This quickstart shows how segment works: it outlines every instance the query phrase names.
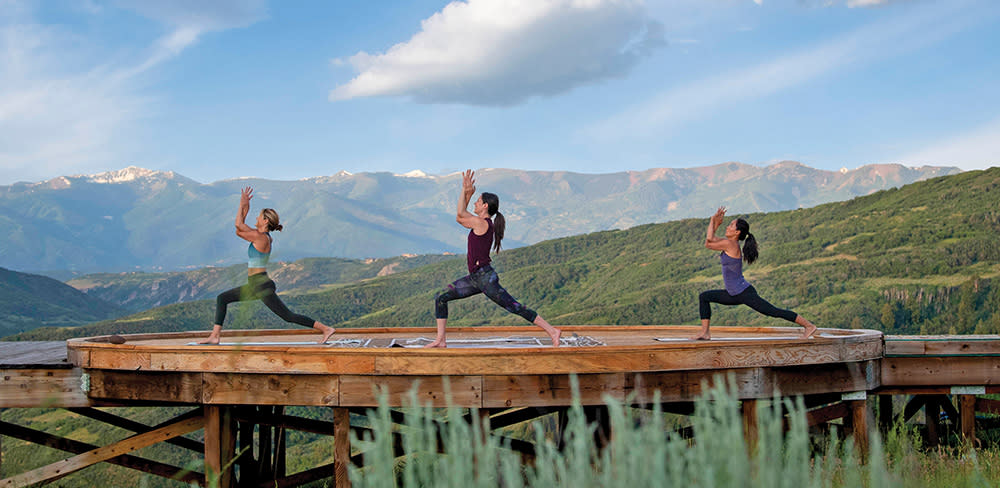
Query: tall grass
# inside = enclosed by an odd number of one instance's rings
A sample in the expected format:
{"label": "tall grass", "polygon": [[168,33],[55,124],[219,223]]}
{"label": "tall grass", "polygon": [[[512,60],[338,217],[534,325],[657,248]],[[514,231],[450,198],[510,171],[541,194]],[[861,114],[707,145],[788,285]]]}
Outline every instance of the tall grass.
{"label": "tall grass", "polygon": [[[431,409],[411,394],[405,427],[393,424],[383,397],[380,407],[369,412],[372,431],[351,441],[364,452],[364,467],[351,467],[351,483],[358,488],[406,487],[555,487],[578,488],[601,487],[686,487],[813,488],[922,486],[913,475],[923,459],[914,433],[900,426],[889,433],[887,446],[873,433],[868,457],[861,463],[850,439],[842,441],[835,431],[821,439],[810,435],[802,400],[776,399],[758,404],[759,435],[755,447],[749,448],[744,436],[739,402],[731,385],[712,388],[696,402],[695,414],[690,419],[695,438],[687,440],[671,432],[655,398],[652,412],[627,407],[622,403],[606,397],[613,436],[602,450],[594,446],[595,425],[589,424],[578,400],[570,407],[561,449],[539,424],[535,429],[536,454],[532,462],[524,463],[520,454],[506,448],[498,435],[473,422],[463,421],[463,408]],[[951,486],[994,486],[975,465]],[[393,433],[402,434],[405,455],[397,459],[393,452]]]}

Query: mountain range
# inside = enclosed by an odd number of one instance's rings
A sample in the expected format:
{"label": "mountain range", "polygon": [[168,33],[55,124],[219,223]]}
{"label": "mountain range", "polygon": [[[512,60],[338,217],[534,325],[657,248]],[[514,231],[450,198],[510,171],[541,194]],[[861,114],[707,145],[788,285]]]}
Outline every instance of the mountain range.
{"label": "mountain range", "polygon": [[[993,202],[1000,201],[1000,167],[927,180],[853,199],[804,209],[746,215],[761,249],[758,261],[744,269],[747,279],[774,305],[796,311],[822,327],[879,329],[891,334],[1000,334],[1000,211]],[[492,259],[506,290],[554,324],[695,324],[698,320],[698,292],[722,287],[718,253],[703,248],[707,217],[553,239],[495,254]],[[457,256],[392,274],[283,296],[291,309],[338,327],[390,327],[433,326],[432,306],[435,292],[466,273],[464,258]],[[215,300],[199,300],[154,308],[130,316],[70,328],[44,327],[6,338],[10,340],[51,340],[116,333],[145,333],[209,329]],[[508,313],[481,295],[451,303],[449,325],[462,326],[524,324],[523,319]],[[284,323],[258,302],[234,304],[226,329],[298,327]],[[744,307],[713,307],[713,324],[759,326],[787,324]]]}
{"label": "mountain range", "polygon": [[[129,167],[122,170],[90,175],[64,176],[41,182],[0,186],[0,223],[7,232],[0,244],[0,266],[23,271],[92,273],[143,270],[170,271],[231,264],[242,261],[247,243],[235,237],[232,225],[242,186],[255,187],[251,213],[270,206],[279,210],[285,230],[276,234],[275,259],[287,261],[308,257],[374,258],[414,254],[435,254],[464,251],[464,232],[453,222],[461,175],[347,173],[290,181],[256,178],[241,178],[203,184],[175,173]],[[735,163],[684,169],[664,168],[603,174],[486,169],[477,172],[478,190],[498,193],[508,225],[504,246],[512,248],[560,237],[706,215],[722,204],[739,213],[786,210],[841,200],[937,176],[961,172],[957,167],[928,167],[910,168],[897,165],[869,165],[854,170],[822,171],[787,160],[764,167]]]}

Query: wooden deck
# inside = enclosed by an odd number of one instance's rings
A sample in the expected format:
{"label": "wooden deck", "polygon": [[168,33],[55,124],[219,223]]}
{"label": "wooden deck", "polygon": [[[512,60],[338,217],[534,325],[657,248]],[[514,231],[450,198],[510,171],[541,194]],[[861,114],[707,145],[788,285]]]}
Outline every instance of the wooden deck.
{"label": "wooden deck", "polygon": [[[205,333],[130,335],[119,345],[102,336],[54,343],[0,343],[0,407],[63,407],[118,425],[132,425],[88,407],[103,405],[191,405],[197,409],[157,428],[133,425],[138,435],[94,452],[78,447],[73,461],[0,481],[0,486],[24,486],[102,461],[123,463],[106,455],[155,441],[190,442],[178,436],[193,429],[204,429],[206,442],[193,448],[204,450],[207,469],[225,467],[236,444],[236,429],[277,436],[287,428],[329,433],[335,437],[335,463],[288,477],[274,470],[272,479],[288,486],[333,475],[336,486],[348,486],[346,467],[351,455],[347,435],[350,416],[378,403],[377,391],[387,392],[390,405],[403,406],[414,388],[421,403],[474,407],[499,425],[565,409],[573,399],[571,383],[576,379],[580,403],[599,409],[607,397],[644,405],[655,397],[674,412],[690,411],[691,402],[721,375],[733,379],[745,412],[753,412],[756,401],[778,395],[807,397],[810,424],[840,420],[862,450],[866,448],[870,399],[878,398],[882,425],[892,420],[892,395],[908,395],[904,418],[926,409],[928,435],[939,435],[938,411],[959,419],[963,435],[975,438],[976,412],[1000,413],[1000,403],[981,396],[1000,392],[1000,336],[885,336],[873,330],[821,330],[816,338],[802,341],[799,328],[713,328],[713,341],[692,341],[696,328],[679,326],[564,327],[562,346],[554,349],[536,327],[449,328],[448,349],[422,349],[435,333],[432,328],[352,329],[336,333],[332,344],[315,344],[319,336],[308,330],[226,331],[222,345],[194,345]],[[333,422],[308,421],[280,414],[289,405],[332,406]],[[0,433],[54,446],[51,436],[0,423]],[[178,468],[133,459],[128,467],[163,476]],[[204,474],[187,474],[192,482],[205,483]],[[748,436],[754,436],[752,415],[747,414]]]}

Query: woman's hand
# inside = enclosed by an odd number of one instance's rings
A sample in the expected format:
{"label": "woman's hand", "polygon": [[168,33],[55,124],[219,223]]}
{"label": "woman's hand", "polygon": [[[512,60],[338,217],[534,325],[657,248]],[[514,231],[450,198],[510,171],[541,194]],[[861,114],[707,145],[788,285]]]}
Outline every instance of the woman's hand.
{"label": "woman's hand", "polygon": [[470,169],[463,172],[463,186],[462,190],[464,195],[471,197],[475,192],[475,187],[474,172]]}
{"label": "woman's hand", "polygon": [[242,188],[241,195],[240,205],[249,207],[250,200],[252,199],[253,190],[250,186]]}
{"label": "woman's hand", "polygon": [[719,225],[723,222],[727,208],[723,206],[720,206],[715,213],[711,218],[712,223]]}

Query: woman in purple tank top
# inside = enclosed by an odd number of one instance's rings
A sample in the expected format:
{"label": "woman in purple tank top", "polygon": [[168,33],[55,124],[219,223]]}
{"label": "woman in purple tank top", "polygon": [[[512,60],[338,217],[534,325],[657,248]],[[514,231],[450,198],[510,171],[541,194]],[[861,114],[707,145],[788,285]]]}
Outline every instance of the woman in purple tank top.
{"label": "woman in purple tank top", "polygon": [[468,212],[468,205],[475,191],[474,173],[470,170],[463,172],[462,190],[458,202],[456,221],[469,230],[467,249],[467,263],[469,274],[449,285],[437,294],[435,300],[435,314],[437,329],[436,339],[425,347],[446,347],[445,332],[448,314],[448,301],[467,297],[482,293],[505,309],[542,328],[550,337],[554,346],[559,346],[560,330],[553,327],[534,311],[520,304],[500,285],[497,274],[491,265],[490,250],[499,251],[505,228],[504,216],[498,212],[499,200],[495,194],[484,192],[474,203],[474,212]]}
{"label": "woman in purple tank top", "polygon": [[[705,247],[717,251],[721,251],[720,255],[725,289],[704,291],[699,296],[699,309],[701,321],[701,331],[692,339],[701,340],[710,340],[711,302],[726,305],[735,305],[744,304],[765,315],[781,318],[800,325],[805,328],[802,338],[811,338],[818,328],[803,317],[790,310],[779,309],[759,296],[754,287],[745,280],[742,273],[742,260],[751,265],[758,257],[756,240],[749,230],[749,224],[742,218],[734,219],[725,229],[725,237],[716,237],[715,235],[725,216],[726,207],[720,207],[710,219],[705,242]],[[746,241],[741,251],[739,241]]]}

